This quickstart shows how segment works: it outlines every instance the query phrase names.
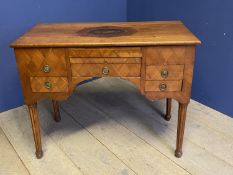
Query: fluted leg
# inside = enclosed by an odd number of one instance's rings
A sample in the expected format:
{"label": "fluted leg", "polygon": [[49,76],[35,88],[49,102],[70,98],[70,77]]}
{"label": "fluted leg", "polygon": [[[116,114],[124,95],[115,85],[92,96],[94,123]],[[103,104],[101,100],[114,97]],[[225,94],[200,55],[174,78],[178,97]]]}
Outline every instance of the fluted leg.
{"label": "fluted leg", "polygon": [[183,104],[179,103],[178,118],[177,135],[176,148],[175,152],[175,156],[179,158],[182,156],[182,148],[183,140],[185,125],[186,116],[187,106],[189,104]]}
{"label": "fluted leg", "polygon": [[28,106],[31,122],[33,133],[35,145],[36,151],[36,156],[39,160],[43,155],[42,146],[41,142],[40,127],[38,113],[37,108],[37,104],[35,103],[36,104],[28,105]]}
{"label": "fluted leg", "polygon": [[59,105],[58,101],[52,100],[53,105],[53,109],[54,113],[53,112],[53,117],[56,122],[59,122],[61,119],[59,107]]}
{"label": "fluted leg", "polygon": [[169,121],[171,118],[171,113],[172,99],[171,98],[167,98],[166,101],[166,113],[164,119],[165,117],[165,120]]}

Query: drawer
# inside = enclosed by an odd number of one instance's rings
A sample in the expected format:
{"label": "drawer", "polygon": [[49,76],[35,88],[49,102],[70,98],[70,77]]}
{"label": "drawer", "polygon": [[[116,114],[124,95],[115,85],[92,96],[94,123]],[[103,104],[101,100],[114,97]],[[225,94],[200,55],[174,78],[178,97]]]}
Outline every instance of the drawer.
{"label": "drawer", "polygon": [[146,80],[182,80],[183,78],[184,65],[166,65],[158,66],[152,65],[150,66],[146,66]]}
{"label": "drawer", "polygon": [[185,64],[185,59],[189,59],[190,55],[189,56],[190,51],[188,50],[192,49],[190,47],[182,46],[158,46],[156,47],[146,47],[144,51],[146,59],[146,65],[157,65],[176,64]]}
{"label": "drawer", "polygon": [[65,49],[61,48],[45,48],[43,49],[40,48],[36,49],[25,49],[22,53],[24,58],[29,60],[28,62],[27,69],[29,76],[44,76],[42,77],[51,76],[66,76],[67,74],[65,56]]}
{"label": "drawer", "polygon": [[142,57],[141,49],[138,47],[132,47],[124,48],[118,47],[116,48],[73,48],[69,49],[69,57],[81,57],[85,58],[96,57],[112,57],[110,58],[119,57]]}
{"label": "drawer", "polygon": [[120,58],[95,58],[89,57],[91,58],[70,58],[70,63],[73,64],[71,63],[83,64],[94,63],[92,64],[99,63],[124,63],[141,64],[141,58],[122,58],[124,57]]}
{"label": "drawer", "polygon": [[145,91],[161,91],[170,92],[181,91],[182,85],[182,80],[178,81],[145,81]]}
{"label": "drawer", "polygon": [[71,64],[72,76],[87,77],[94,77],[92,76],[100,77],[104,76],[121,77],[139,77],[140,75],[141,64]]}
{"label": "drawer", "polygon": [[66,77],[30,77],[30,81],[32,92],[68,92],[68,81]]}

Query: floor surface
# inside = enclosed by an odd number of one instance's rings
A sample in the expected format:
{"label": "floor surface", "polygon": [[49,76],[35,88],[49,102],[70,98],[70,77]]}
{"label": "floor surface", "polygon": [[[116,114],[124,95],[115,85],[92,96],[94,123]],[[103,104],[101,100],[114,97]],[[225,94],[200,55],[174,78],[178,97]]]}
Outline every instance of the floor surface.
{"label": "floor surface", "polygon": [[52,106],[50,101],[46,100],[40,102],[38,106],[39,109],[44,157],[38,161],[35,157],[35,151],[30,122],[26,106],[22,106],[2,113],[0,115],[0,175],[81,175],[126,175],[130,174],[149,175],[178,175],[182,174],[203,175],[233,175],[233,119],[201,104],[192,100],[191,101],[188,108],[183,153],[183,157],[179,159],[174,157],[174,153],[176,137],[177,115],[177,102],[173,100],[172,116],[171,121],[165,121],[162,117],[165,110],[165,100],[152,102],[144,98],[130,82],[114,78],[103,78],[79,86],[70,98],[60,103],[62,121],[59,123],[54,122],[52,118]]}

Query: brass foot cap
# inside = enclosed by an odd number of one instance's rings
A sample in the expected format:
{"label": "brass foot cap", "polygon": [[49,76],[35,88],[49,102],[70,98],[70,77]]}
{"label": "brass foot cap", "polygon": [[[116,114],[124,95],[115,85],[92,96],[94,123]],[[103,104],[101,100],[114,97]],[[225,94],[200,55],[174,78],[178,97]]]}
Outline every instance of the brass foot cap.
{"label": "brass foot cap", "polygon": [[171,119],[171,115],[165,115],[164,118],[167,122],[168,121]]}
{"label": "brass foot cap", "polygon": [[177,158],[181,158],[182,156],[182,151],[175,151],[175,155]]}
{"label": "brass foot cap", "polygon": [[39,159],[43,157],[43,151],[37,151],[36,154],[37,159]]}
{"label": "brass foot cap", "polygon": [[60,122],[61,121],[61,117],[60,114],[54,114],[54,121],[56,122]]}
{"label": "brass foot cap", "polygon": [[61,120],[61,118],[55,118],[55,120],[54,118],[55,122],[60,122]]}

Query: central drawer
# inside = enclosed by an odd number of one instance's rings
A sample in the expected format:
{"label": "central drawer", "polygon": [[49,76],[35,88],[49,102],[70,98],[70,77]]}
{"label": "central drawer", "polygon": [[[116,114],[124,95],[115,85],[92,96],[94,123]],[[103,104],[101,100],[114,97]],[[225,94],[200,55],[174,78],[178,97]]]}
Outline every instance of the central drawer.
{"label": "central drawer", "polygon": [[92,76],[101,77],[105,76],[118,77],[140,77],[141,69],[141,58],[70,58],[72,76],[79,77],[94,77]]}
{"label": "central drawer", "polygon": [[71,64],[72,76],[87,77],[94,77],[92,76],[100,77],[104,76],[121,77],[139,77],[140,75],[140,71],[141,65],[139,64],[112,64],[108,63],[110,64]]}

